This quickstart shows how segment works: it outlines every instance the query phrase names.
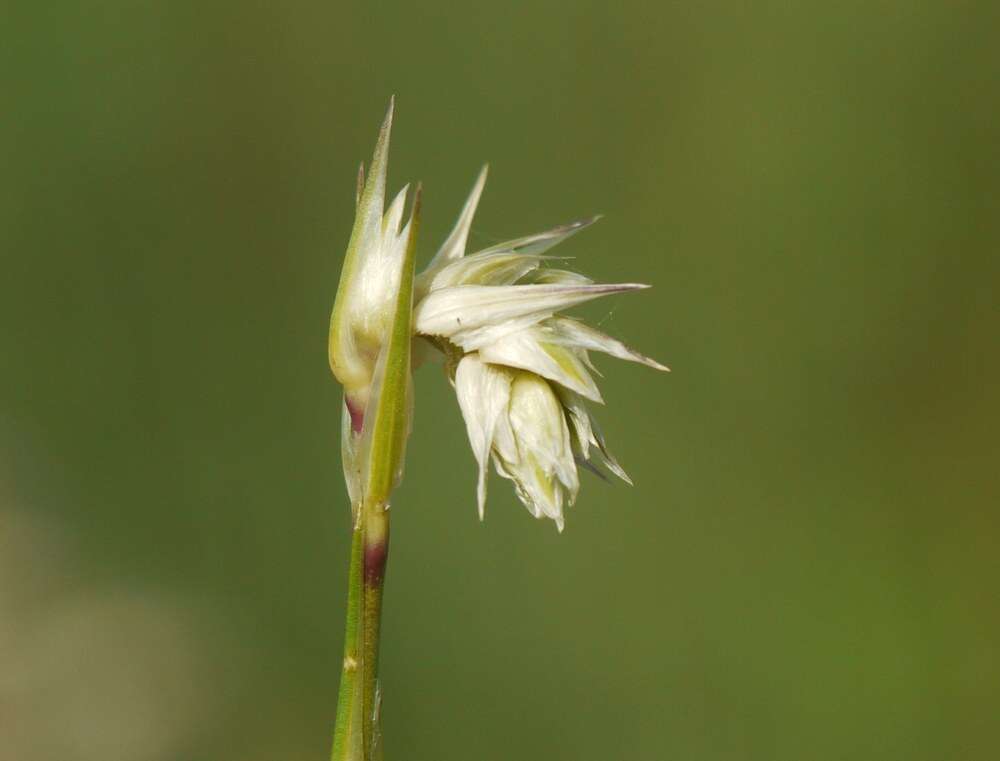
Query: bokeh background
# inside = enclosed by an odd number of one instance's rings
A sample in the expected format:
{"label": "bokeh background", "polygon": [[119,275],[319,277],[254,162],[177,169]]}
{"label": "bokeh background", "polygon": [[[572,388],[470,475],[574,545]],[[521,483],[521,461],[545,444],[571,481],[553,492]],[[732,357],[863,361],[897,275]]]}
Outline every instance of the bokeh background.
{"label": "bokeh background", "polygon": [[485,525],[475,518],[473,463],[456,403],[439,369],[421,369],[407,477],[395,501],[383,654],[388,759],[979,760],[1000,756],[998,342],[1000,211],[1000,5],[994,2],[683,3],[211,2],[168,0],[14,3],[0,8],[0,659],[0,760],[308,760],[328,757],[341,651],[349,524],[338,454],[339,391],[325,365],[328,316],[352,217],[356,165],[369,156],[389,94],[398,95],[390,184],[422,179],[427,194],[419,254],[425,262],[448,230],[482,161],[493,167],[472,242],[485,245],[599,211],[607,217],[560,250],[598,279],[651,281],[654,290],[593,305],[584,314],[673,367],[671,376],[600,359],[608,405],[599,418],[636,488],[588,479],[563,535],[530,517],[495,476]]}

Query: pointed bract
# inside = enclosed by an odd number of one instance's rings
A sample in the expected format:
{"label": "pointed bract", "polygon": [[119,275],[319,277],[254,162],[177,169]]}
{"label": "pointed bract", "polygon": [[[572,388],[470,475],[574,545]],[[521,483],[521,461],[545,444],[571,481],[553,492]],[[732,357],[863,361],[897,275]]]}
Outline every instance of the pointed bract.
{"label": "pointed bract", "polygon": [[415,255],[415,242],[420,220],[421,189],[418,184],[409,221],[403,229],[403,242],[395,292],[392,296],[390,321],[384,343],[380,349],[370,389],[369,406],[365,413],[360,445],[363,458],[358,469],[362,473],[366,500],[382,503],[387,501],[391,492],[401,479],[406,441],[409,435],[412,418],[412,379],[411,375],[412,307]]}
{"label": "pointed bract", "polygon": [[485,363],[474,353],[462,358],[455,373],[455,388],[461,411],[465,420],[470,443],[479,467],[477,486],[477,500],[480,519],[484,517],[486,494],[486,476],[496,428],[501,415],[507,415],[510,393],[511,375],[503,370]]}
{"label": "pointed bract", "polygon": [[393,306],[408,238],[408,225],[400,229],[406,197],[406,187],[396,197],[384,213],[388,155],[394,103],[390,101],[367,174],[362,169],[358,174],[359,189],[355,219],[345,256],[330,323],[329,356],[331,370],[344,387],[347,395],[362,407],[366,404],[378,354],[385,341],[393,315]]}
{"label": "pointed bract", "polygon": [[610,294],[647,288],[646,284],[618,284],[567,285],[555,284],[500,286],[460,285],[433,291],[417,305],[415,317],[417,329],[420,333],[460,339],[463,332],[523,317],[531,317],[538,321],[550,316],[560,309],[568,308]]}
{"label": "pointed bract", "polygon": [[591,217],[564,224],[539,233],[499,243],[477,252],[479,254],[506,252],[514,252],[524,254],[541,254],[562,242],[569,237],[591,225],[600,219],[600,215]]}
{"label": "pointed bract", "polygon": [[468,237],[476,210],[488,176],[488,165],[483,165],[454,228],[429,265],[428,270],[433,270],[438,266],[442,266],[463,257],[465,253]]}
{"label": "pointed bract", "polygon": [[479,350],[480,356],[487,362],[514,367],[530,371],[576,392],[586,398],[599,403],[603,402],[598,388],[579,353],[571,348],[547,340],[546,331],[535,325],[508,335]]}
{"label": "pointed bract", "polygon": [[670,372],[668,367],[630,348],[621,342],[575,319],[561,316],[557,316],[548,321],[548,325],[554,330],[552,341],[584,350],[598,351],[621,359],[640,363],[661,371]]}
{"label": "pointed bract", "polygon": [[355,509],[366,500],[384,501],[398,480],[402,465],[402,454],[410,424],[410,380],[415,239],[419,218],[420,188],[415,193],[409,219],[403,223],[408,187],[402,189],[385,210],[387,160],[394,105],[390,100],[367,175],[362,168],[359,172],[356,216],[347,248],[330,324],[329,355],[331,369],[344,388],[342,436],[342,456],[349,495]]}
{"label": "pointed bract", "polygon": [[451,262],[434,273],[425,283],[426,289],[436,291],[448,287],[473,284],[497,286],[514,284],[540,267],[544,257],[537,255],[527,255],[518,253],[503,252],[495,253],[476,254]]}

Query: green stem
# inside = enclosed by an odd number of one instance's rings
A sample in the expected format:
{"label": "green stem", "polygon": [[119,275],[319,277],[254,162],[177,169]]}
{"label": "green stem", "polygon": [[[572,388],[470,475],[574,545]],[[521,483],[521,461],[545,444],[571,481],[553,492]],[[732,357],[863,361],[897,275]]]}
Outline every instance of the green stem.
{"label": "green stem", "polygon": [[380,690],[378,670],[382,601],[389,536],[389,514],[387,508],[378,503],[366,509],[363,517],[364,527],[364,588],[362,618],[362,684],[364,757],[365,761],[381,757]]}
{"label": "green stem", "polygon": [[344,655],[335,725],[332,761],[372,761],[381,757],[380,702],[378,678],[378,661],[381,620],[381,605],[388,546],[389,518],[388,510],[380,504],[362,506],[352,534]]}
{"label": "green stem", "polygon": [[348,592],[343,663],[338,698],[332,755],[332,761],[361,761],[363,729],[360,670],[362,657],[360,645],[363,596],[363,532],[360,524],[353,529],[349,569]]}

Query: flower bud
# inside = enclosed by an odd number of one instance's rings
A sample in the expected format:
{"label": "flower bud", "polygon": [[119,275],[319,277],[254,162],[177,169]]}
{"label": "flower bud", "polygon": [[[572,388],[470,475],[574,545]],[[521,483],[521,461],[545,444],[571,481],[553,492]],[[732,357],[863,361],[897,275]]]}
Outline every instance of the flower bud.
{"label": "flower bud", "polygon": [[360,433],[364,412],[370,399],[372,382],[379,353],[386,342],[394,316],[394,309],[413,216],[402,226],[403,216],[408,187],[402,188],[385,212],[387,161],[393,106],[391,102],[379,135],[367,179],[360,173],[356,215],[344,261],[330,324],[329,343],[329,362],[334,375],[343,386],[355,433]]}
{"label": "flower bud", "polygon": [[352,505],[357,509],[362,503],[384,505],[401,476],[404,450],[412,415],[411,374],[412,307],[414,279],[415,239],[418,226],[421,190],[418,184],[408,222],[402,224],[407,191],[405,186],[384,212],[388,145],[394,105],[390,102],[366,179],[362,168],[359,177],[356,217],[344,261],[330,324],[329,359],[331,370],[344,387],[344,406],[341,447],[345,478]]}
{"label": "flower bud", "polygon": [[554,520],[560,532],[564,527],[563,504],[573,504],[580,487],[563,408],[548,381],[533,373],[517,370],[511,384],[509,408],[505,423],[502,419],[494,440],[495,460],[498,473],[514,482],[518,497],[536,518],[547,517]]}

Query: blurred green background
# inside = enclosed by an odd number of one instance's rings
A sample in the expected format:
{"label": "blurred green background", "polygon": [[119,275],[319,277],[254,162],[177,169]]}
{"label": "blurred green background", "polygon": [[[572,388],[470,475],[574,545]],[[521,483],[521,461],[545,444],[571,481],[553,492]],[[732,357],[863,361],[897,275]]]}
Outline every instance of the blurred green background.
{"label": "blurred green background", "polygon": [[563,536],[530,516],[495,476],[485,525],[476,520],[473,463],[456,403],[439,369],[422,369],[405,482],[395,501],[383,652],[387,759],[719,760],[996,759],[1000,753],[1000,604],[997,349],[1000,222],[1000,5],[994,2],[760,3],[262,3],[108,0],[3,5],[0,95],[0,760],[308,760],[328,757],[341,651],[349,521],[338,455],[340,393],[326,366],[327,321],[353,214],[355,167],[369,157],[388,95],[398,95],[390,185],[421,179],[426,191],[420,257],[425,262],[448,231],[482,161],[493,169],[471,242],[482,246],[599,211],[607,217],[560,249],[597,279],[651,281],[654,290],[592,305],[585,314],[673,368],[669,377],[606,359],[602,423],[636,488],[586,479]]}

